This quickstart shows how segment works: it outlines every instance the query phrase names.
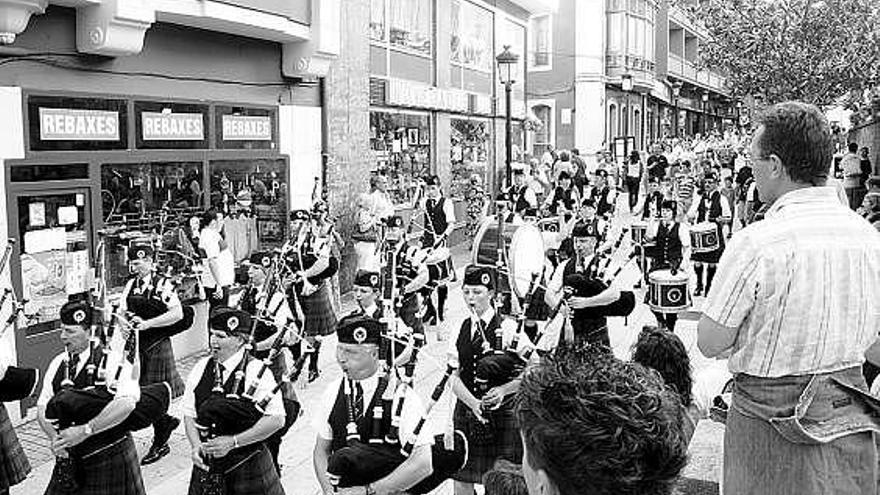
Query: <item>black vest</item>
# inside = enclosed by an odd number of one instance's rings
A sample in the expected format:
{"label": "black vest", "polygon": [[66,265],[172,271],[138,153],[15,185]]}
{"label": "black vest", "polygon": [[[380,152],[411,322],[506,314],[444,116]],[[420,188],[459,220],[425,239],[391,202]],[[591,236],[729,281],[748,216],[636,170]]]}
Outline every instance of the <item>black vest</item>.
{"label": "black vest", "polygon": [[609,203],[608,198],[610,190],[607,185],[600,189],[593,189],[591,193],[591,198],[595,201],[597,214],[601,216],[609,212],[613,209],[613,205]]}
{"label": "black vest", "polygon": [[426,203],[426,212],[424,216],[425,232],[422,239],[423,248],[432,246],[438,237],[447,230],[448,224],[444,209],[446,197],[441,197],[432,207],[428,205],[434,200],[428,199]]}
{"label": "black vest", "polygon": [[[96,345],[89,358],[89,359],[75,377],[71,377],[73,384],[73,388],[78,389],[84,389],[93,386],[97,373],[97,368],[100,363],[103,353],[101,345]],[[52,381],[52,389],[54,393],[58,393],[62,389],[61,384],[63,380],[68,361],[64,359],[55,374]],[[95,365],[95,375],[90,376],[87,370],[89,364]],[[110,373],[115,373],[115,370],[106,370]]]}
{"label": "black vest", "polygon": [[680,223],[674,222],[671,227],[667,227],[665,222],[661,222],[657,232],[656,242],[657,248],[656,250],[657,256],[654,269],[665,269],[670,268],[673,263],[680,263],[683,256],[682,249],[683,247],[679,235]]}
{"label": "black vest", "polygon": [[[345,375],[339,385],[335,401],[328,420],[332,430],[331,452],[336,451],[346,446],[347,441],[348,407],[344,390]],[[356,420],[358,435],[361,442],[367,443],[369,440],[373,409],[382,403],[382,397],[388,385],[387,379],[380,378],[369,404],[364,397],[364,408],[362,416]],[[381,438],[391,429],[391,411],[383,405],[383,412]]]}
{"label": "black vest", "polygon": [[[137,277],[126,299],[126,307],[136,315],[146,319],[150,319],[155,317],[168,311],[167,305],[162,299],[158,292],[158,284],[166,282],[163,278],[152,276],[151,285],[142,292],[135,294],[135,291],[140,281]],[[149,311],[144,310],[145,305],[149,305],[150,309]]]}
{"label": "black vest", "polygon": [[524,214],[532,207],[526,199],[526,193],[528,189],[527,184],[517,189],[517,186],[511,186],[508,191],[508,200],[513,206],[514,213]]}
{"label": "black vest", "polygon": [[[476,393],[475,380],[476,364],[479,358],[483,356],[483,348],[476,349],[473,344],[472,327],[472,319],[468,318],[462,322],[456,344],[459,360],[459,378],[471,393]],[[495,346],[495,333],[496,329],[500,328],[502,320],[499,314],[496,312],[489,324],[486,326],[484,338],[487,339],[490,346]]]}
{"label": "black vest", "polygon": [[563,189],[561,186],[557,186],[554,191],[553,195],[553,199],[549,208],[551,213],[556,215],[560,204],[562,204],[566,209],[571,210],[574,208],[574,201],[573,194],[574,188]]}
{"label": "black vest", "polygon": [[655,208],[655,212],[654,217],[660,217],[661,213],[661,207],[663,199],[663,194],[658,191],[653,191],[649,196],[645,202],[643,207],[643,211],[642,218],[647,220],[651,215],[651,210],[650,208],[653,203]]}
{"label": "black vest", "polygon": [[707,196],[705,195],[702,197],[697,210],[697,222],[715,221],[718,218],[722,216],[722,208],[721,204],[722,196],[719,191],[715,190]]}
{"label": "black vest", "polygon": [[[604,314],[596,308],[583,308],[585,309],[575,310],[572,320],[572,326],[574,334],[582,337],[591,343],[595,343],[607,345],[608,339],[607,327],[603,332],[600,330],[607,326],[607,320]],[[587,265],[586,272],[578,272],[576,269],[576,256],[569,260],[563,270],[563,280],[568,276],[575,273],[583,273],[591,277],[592,272],[597,269],[598,261],[599,257],[594,256]]]}

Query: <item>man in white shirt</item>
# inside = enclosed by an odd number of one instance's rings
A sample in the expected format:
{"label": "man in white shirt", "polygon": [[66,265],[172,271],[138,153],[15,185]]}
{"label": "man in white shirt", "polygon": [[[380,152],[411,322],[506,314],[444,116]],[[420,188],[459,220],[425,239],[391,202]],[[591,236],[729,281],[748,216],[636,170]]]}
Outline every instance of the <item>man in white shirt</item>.
{"label": "man in white shirt", "polygon": [[355,250],[357,257],[356,269],[363,269],[373,271],[379,271],[379,258],[375,244],[379,241],[382,224],[384,220],[394,215],[394,207],[386,191],[388,180],[386,176],[379,174],[373,174],[370,179],[370,192],[360,195],[357,206],[356,224],[352,234],[352,239],[355,243]]}
{"label": "man in white shirt", "polygon": [[848,144],[848,151],[843,157],[840,164],[841,169],[843,173],[843,185],[850,209],[855,210],[861,205],[865,192],[865,188],[861,181],[862,172],[861,169],[861,160],[858,154],[858,144],[854,142]]}
{"label": "man in white shirt", "polygon": [[[60,338],[66,349],[50,361],[37,403],[37,417],[41,428],[50,441],[57,462],[46,492],[51,495],[67,493],[67,475],[74,476],[79,487],[91,487],[90,493],[101,494],[144,495],[145,491],[134,443],[129,432],[118,428],[130,415],[141,396],[134,365],[125,355],[128,351],[124,345],[131,330],[118,331],[110,342],[106,362],[102,362],[104,353],[91,344],[93,308],[84,301],[71,301],[62,306],[60,313],[61,327]],[[95,387],[102,372],[106,372],[106,386],[116,393],[98,414],[83,424],[79,424],[71,417],[60,417],[73,412],[74,404],[60,405],[52,400],[69,388],[79,390]],[[54,420],[59,426],[61,431],[56,431]]]}
{"label": "man in white shirt", "polygon": [[209,209],[202,217],[201,225],[202,227],[199,238],[199,247],[204,253],[208,269],[204,271],[203,284],[211,308],[228,305],[229,297],[229,290],[234,281],[234,261],[232,253],[222,235],[222,231],[224,218],[222,213],[215,209]]}
{"label": "man in white shirt", "polygon": [[[189,493],[207,493],[212,475],[220,475],[221,480],[214,479],[228,495],[251,494],[283,495],[284,491],[270,453],[264,442],[285,424],[285,411],[280,393],[276,389],[276,383],[271,373],[259,374],[264,364],[246,354],[245,344],[249,337],[252,320],[248,313],[226,307],[217,307],[209,319],[211,355],[197,362],[189,374],[181,404],[187,438],[190,444],[193,465]],[[245,396],[253,390],[251,398]]]}
{"label": "man in white shirt", "polygon": [[[336,331],[338,336],[337,359],[344,376],[332,382],[321,397],[313,417],[313,426],[317,433],[313,459],[315,474],[325,495],[336,493],[346,494],[427,493],[432,487],[424,485],[429,476],[439,483],[462,465],[465,450],[459,437],[456,449],[458,463],[442,461],[442,441],[432,449],[437,442],[430,431],[422,429],[421,421],[426,412],[419,397],[411,387],[405,385],[402,393],[397,394],[383,369],[379,354],[383,324],[359,314],[341,320]],[[398,409],[401,399],[403,403],[400,417],[386,417]],[[395,433],[387,426],[399,425]],[[402,450],[411,449],[409,454],[402,454]],[[391,407],[382,407],[389,402]]]}

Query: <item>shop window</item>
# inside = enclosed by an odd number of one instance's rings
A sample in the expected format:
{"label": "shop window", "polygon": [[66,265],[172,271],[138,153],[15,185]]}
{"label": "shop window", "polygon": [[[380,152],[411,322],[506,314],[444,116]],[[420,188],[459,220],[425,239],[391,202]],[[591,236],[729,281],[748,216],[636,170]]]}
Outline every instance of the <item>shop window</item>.
{"label": "shop window", "polygon": [[552,120],[553,116],[551,107],[547,105],[537,105],[532,108],[535,115],[541,123],[539,127],[535,132],[535,143],[536,147],[545,147],[550,144],[552,144]]}
{"label": "shop window", "polygon": [[451,119],[451,156],[452,182],[450,190],[451,197],[458,199],[464,199],[469,188],[471,176],[478,175],[484,184],[488,184],[490,169],[489,151],[490,147],[490,130],[488,121],[474,120]]}
{"label": "shop window", "polygon": [[548,69],[552,68],[552,16],[548,14],[533,17],[531,21],[532,47],[532,54],[530,68],[535,69]]}
{"label": "shop window", "polygon": [[84,163],[76,163],[78,164],[50,165],[15,165],[11,167],[10,176],[10,181],[15,183],[22,182],[33,182],[56,181],[83,179],[88,179],[88,164]]}
{"label": "shop window", "polygon": [[105,282],[110,289],[120,289],[129,275],[126,256],[127,247],[134,241],[147,242],[155,246],[164,245],[165,251],[159,253],[160,269],[171,267],[176,273],[184,273],[192,264],[195,253],[186,243],[193,239],[182,240],[181,233],[192,235],[188,228],[190,218],[197,216],[203,211],[204,200],[202,162],[156,162],[152,163],[111,163],[101,165],[101,208],[104,226]]}
{"label": "shop window", "polygon": [[433,32],[432,28],[433,20],[433,0],[371,0],[370,35],[372,40],[389,42],[391,46],[396,46],[428,55],[432,54],[432,46]]}
{"label": "shop window", "polygon": [[417,188],[417,179],[430,174],[431,170],[430,152],[431,148],[431,131],[428,114],[385,112],[376,111],[370,113],[371,148],[375,154],[376,164],[376,171],[388,176],[388,192],[395,205],[410,204]]}
{"label": "shop window", "polygon": [[209,172],[210,180],[210,205],[224,213],[226,218],[224,226],[225,234],[236,263],[248,258],[252,252],[269,250],[282,246],[287,236],[288,224],[288,170],[287,162],[282,159],[246,159],[244,160],[215,160],[210,162]]}
{"label": "shop window", "polygon": [[464,66],[486,72],[492,72],[494,62],[493,45],[494,22],[492,12],[469,2],[461,0],[453,0],[450,7],[451,23],[451,60]]}

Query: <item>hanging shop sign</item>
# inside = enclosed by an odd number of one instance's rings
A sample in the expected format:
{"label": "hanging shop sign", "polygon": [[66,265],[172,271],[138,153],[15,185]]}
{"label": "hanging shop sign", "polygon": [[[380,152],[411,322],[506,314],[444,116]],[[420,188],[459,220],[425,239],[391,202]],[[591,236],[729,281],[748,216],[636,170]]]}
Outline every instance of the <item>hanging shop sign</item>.
{"label": "hanging shop sign", "polygon": [[436,87],[395,79],[390,79],[387,88],[387,104],[395,105],[442,110],[465,113],[469,111],[469,94],[463,91],[441,89]]}
{"label": "hanging shop sign", "polygon": [[141,112],[142,140],[147,141],[168,140],[166,141],[200,141],[204,139],[203,115],[198,113]]}
{"label": "hanging shop sign", "polygon": [[89,110],[60,108],[39,108],[40,141],[116,141],[120,140],[119,123],[119,113],[114,111]]}
{"label": "hanging shop sign", "polygon": [[271,141],[273,136],[272,131],[272,118],[267,116],[222,115],[222,139],[225,141]]}

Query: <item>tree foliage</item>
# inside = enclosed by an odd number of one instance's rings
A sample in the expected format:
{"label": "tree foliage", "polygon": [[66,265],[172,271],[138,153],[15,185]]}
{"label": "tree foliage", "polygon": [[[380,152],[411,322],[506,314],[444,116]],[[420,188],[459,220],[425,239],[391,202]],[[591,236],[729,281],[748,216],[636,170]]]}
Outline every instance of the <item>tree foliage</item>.
{"label": "tree foliage", "polygon": [[709,31],[709,38],[701,45],[700,64],[726,73],[730,91],[739,98],[760,94],[768,104],[788,100],[802,100],[825,107],[849,95],[858,95],[875,80],[880,62],[880,0],[702,0],[696,12]]}

